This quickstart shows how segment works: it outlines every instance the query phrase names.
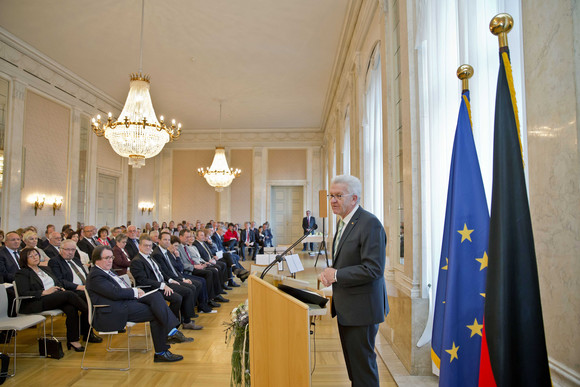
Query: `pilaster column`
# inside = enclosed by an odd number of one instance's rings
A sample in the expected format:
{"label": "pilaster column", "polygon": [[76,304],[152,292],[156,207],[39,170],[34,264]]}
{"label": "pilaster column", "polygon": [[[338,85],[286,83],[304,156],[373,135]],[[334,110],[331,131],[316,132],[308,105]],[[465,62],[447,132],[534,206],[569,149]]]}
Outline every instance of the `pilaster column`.
{"label": "pilaster column", "polygon": [[21,198],[23,163],[23,141],[26,89],[27,85],[19,80],[14,79],[11,83],[8,104],[9,109],[8,120],[6,127],[4,150],[5,148],[4,158],[5,162],[4,167],[2,219],[2,228],[5,230],[14,230],[22,226],[20,223],[21,215],[21,207],[26,198]]}
{"label": "pilaster column", "polygon": [[264,147],[255,147],[253,150],[252,173],[252,191],[253,193],[252,198],[251,219],[259,223],[265,221],[266,217],[266,173],[265,166],[263,161],[264,157]]}
{"label": "pilaster column", "polygon": [[67,189],[64,196],[63,204],[65,216],[65,222],[71,224],[73,228],[76,226],[78,213],[78,195],[79,173],[79,163],[81,128],[81,110],[74,106],[71,111],[71,120],[69,134],[68,150],[69,148],[67,163],[68,168],[67,185]]}
{"label": "pilaster column", "polygon": [[165,221],[169,222],[173,218],[172,213],[172,177],[173,155],[173,150],[165,148],[161,153],[159,157],[160,159],[160,167],[155,169],[160,171],[159,176],[156,180],[159,184],[158,189],[158,194],[156,198],[156,207],[158,210],[158,219],[161,221]]}

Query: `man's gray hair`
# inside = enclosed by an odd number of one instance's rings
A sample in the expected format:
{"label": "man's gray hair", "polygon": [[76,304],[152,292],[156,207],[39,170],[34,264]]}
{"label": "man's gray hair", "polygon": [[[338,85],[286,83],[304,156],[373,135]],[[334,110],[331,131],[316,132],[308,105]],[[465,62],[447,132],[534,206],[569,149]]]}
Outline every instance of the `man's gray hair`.
{"label": "man's gray hair", "polygon": [[331,185],[336,184],[344,184],[347,188],[348,194],[356,195],[357,199],[357,203],[360,203],[361,196],[362,190],[362,185],[359,179],[353,176],[349,175],[338,175],[331,180]]}

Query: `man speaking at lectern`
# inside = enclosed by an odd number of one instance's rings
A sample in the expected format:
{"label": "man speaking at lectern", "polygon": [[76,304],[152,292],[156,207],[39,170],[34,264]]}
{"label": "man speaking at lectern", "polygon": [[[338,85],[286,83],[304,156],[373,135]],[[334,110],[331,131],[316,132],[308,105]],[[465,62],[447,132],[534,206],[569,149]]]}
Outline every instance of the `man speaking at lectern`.
{"label": "man speaking at lectern", "polygon": [[386,235],[382,224],[374,215],[359,206],[362,188],[360,180],[355,177],[347,175],[341,175],[332,179],[328,195],[333,213],[340,217],[333,242],[333,267],[324,269],[320,276],[321,281],[326,287],[332,284],[333,296],[331,308],[332,317],[337,316],[339,333],[348,373],[352,386],[379,387],[378,369],[374,352],[375,340],[379,325],[388,313],[388,303],[384,278],[386,239]]}

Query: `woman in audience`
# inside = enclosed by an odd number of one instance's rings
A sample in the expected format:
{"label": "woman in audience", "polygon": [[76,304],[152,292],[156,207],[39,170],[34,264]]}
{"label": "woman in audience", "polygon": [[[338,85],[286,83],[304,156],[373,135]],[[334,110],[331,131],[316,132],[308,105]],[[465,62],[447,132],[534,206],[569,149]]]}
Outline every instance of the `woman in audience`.
{"label": "woman in audience", "polygon": [[80,344],[79,327],[79,312],[87,312],[87,303],[73,291],[64,290],[63,286],[48,267],[39,267],[40,257],[36,249],[27,247],[20,252],[19,264],[21,268],[15,275],[15,281],[20,296],[32,296],[35,298],[23,299],[20,308],[20,313],[32,314],[51,309],[62,309],[66,315],[67,341],[67,348],[80,352],[84,351],[84,347]]}
{"label": "woman in audience", "polygon": [[161,229],[165,229],[168,228],[167,222],[163,221],[165,222],[162,222]]}
{"label": "woman in audience", "polygon": [[128,254],[125,249],[126,244],[128,239],[127,235],[123,234],[118,234],[115,239],[116,243],[113,249],[114,258],[112,267],[116,274],[121,275],[126,274],[131,262]]}
{"label": "woman in audience", "polygon": [[47,266],[50,259],[43,250],[37,247],[38,240],[38,236],[35,231],[30,230],[25,232],[22,236],[22,241],[25,245],[25,248],[30,248],[35,249],[38,253],[40,257],[40,266]]}
{"label": "woman in audience", "polygon": [[259,226],[257,236],[258,236],[258,240],[257,242],[259,249],[258,253],[260,254],[264,254],[264,245],[265,237],[263,231],[263,226]]}
{"label": "woman in audience", "polygon": [[83,251],[78,247],[78,243],[80,239],[79,233],[78,232],[71,229],[66,234],[65,239],[69,239],[74,241],[77,245],[76,246],[76,251],[75,256],[80,259],[81,262],[88,270],[91,266],[90,258],[87,253]]}
{"label": "woman in audience", "polygon": [[234,230],[234,226],[233,222],[228,224],[228,229],[224,235],[223,234],[223,239],[225,244],[227,248],[227,250],[231,250],[235,247],[237,246],[239,240],[239,236],[237,232]]}
{"label": "woman in audience", "polygon": [[108,236],[109,234],[109,229],[106,227],[101,227],[98,231],[97,236],[98,234],[98,238],[97,241],[99,244],[111,247]]}

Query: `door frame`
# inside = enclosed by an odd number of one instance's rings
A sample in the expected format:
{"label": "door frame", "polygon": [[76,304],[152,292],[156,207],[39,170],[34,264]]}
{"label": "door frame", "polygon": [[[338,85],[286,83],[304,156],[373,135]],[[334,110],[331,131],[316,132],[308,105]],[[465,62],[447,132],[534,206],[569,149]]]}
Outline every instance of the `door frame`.
{"label": "door frame", "polygon": [[270,222],[272,214],[271,215],[271,210],[272,202],[271,204],[272,186],[302,186],[303,202],[303,208],[302,210],[303,214],[306,210],[307,202],[307,180],[302,179],[300,180],[271,180],[267,181],[266,186],[266,213],[267,218],[266,220]]}
{"label": "door frame", "polygon": [[[96,223],[98,210],[97,206],[98,202],[98,186],[99,176],[102,175],[116,179],[117,183],[117,192],[124,192],[124,188],[122,171],[119,171],[101,167],[97,167],[96,174],[96,187],[95,191],[94,214],[94,218]],[[124,206],[124,195],[118,194],[116,197],[116,207],[114,223],[116,225],[121,225],[122,213]],[[100,225],[96,227],[103,226]]]}

